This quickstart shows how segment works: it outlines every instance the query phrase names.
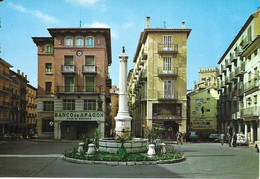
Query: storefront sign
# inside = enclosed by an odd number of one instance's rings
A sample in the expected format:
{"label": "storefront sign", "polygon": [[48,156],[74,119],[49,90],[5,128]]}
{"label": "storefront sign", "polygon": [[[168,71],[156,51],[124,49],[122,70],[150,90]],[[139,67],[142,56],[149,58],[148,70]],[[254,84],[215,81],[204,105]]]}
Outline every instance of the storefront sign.
{"label": "storefront sign", "polygon": [[89,121],[104,121],[105,119],[104,113],[102,112],[66,112],[62,111],[64,112],[55,112],[54,115],[54,120],[57,121]]}
{"label": "storefront sign", "polygon": [[191,118],[191,128],[194,129],[214,129],[215,125],[214,127],[215,121],[217,119],[213,118],[199,117],[201,118]]}
{"label": "storefront sign", "polygon": [[153,119],[157,119],[166,120],[181,119],[181,117],[179,116],[153,116]]}

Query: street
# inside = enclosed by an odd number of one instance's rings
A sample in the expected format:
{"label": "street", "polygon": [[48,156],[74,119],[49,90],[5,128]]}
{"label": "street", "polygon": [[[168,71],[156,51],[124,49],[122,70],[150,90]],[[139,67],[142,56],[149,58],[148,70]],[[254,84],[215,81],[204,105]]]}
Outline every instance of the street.
{"label": "street", "polygon": [[170,164],[131,166],[115,166],[78,164],[66,162],[60,158],[65,149],[70,149],[77,145],[77,142],[44,142],[20,140],[22,141],[9,141],[0,143],[0,177],[64,177],[105,178],[161,178],[259,178],[259,155],[254,148],[250,148],[247,146],[238,146],[237,148],[229,147],[226,145],[223,146],[219,143],[186,143],[182,145],[170,144],[174,146],[176,150],[183,151],[186,158],[184,162]]}

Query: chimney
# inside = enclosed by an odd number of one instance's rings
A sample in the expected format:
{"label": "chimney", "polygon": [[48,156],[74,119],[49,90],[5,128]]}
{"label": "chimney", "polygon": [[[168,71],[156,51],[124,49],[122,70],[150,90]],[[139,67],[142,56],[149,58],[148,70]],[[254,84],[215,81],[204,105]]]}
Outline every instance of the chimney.
{"label": "chimney", "polygon": [[185,28],[185,21],[183,21],[182,24],[182,28]]}
{"label": "chimney", "polygon": [[27,75],[25,75],[26,81],[27,79]]}
{"label": "chimney", "polygon": [[18,75],[20,75],[20,70],[17,70]]}
{"label": "chimney", "polygon": [[22,72],[22,76],[24,76],[24,72]]}
{"label": "chimney", "polygon": [[148,15],[146,18],[147,24],[147,28],[150,28],[150,17]]}

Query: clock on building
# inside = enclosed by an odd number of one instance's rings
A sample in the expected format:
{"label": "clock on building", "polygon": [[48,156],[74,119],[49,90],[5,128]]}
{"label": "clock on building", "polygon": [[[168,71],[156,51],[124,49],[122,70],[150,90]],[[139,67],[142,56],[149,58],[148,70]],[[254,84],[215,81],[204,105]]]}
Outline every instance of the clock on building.
{"label": "clock on building", "polygon": [[81,56],[82,55],[82,51],[80,50],[79,49],[76,53],[77,56]]}

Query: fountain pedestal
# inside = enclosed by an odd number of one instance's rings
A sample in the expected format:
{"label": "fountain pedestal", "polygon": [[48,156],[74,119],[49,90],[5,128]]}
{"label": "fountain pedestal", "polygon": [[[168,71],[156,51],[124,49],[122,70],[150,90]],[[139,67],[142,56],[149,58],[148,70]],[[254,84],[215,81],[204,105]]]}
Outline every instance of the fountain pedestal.
{"label": "fountain pedestal", "polygon": [[116,117],[114,118],[116,123],[115,126],[115,131],[118,136],[126,135],[126,133],[129,137],[131,134],[131,121],[132,119],[129,114],[128,107],[128,102],[127,83],[127,66],[128,56],[125,52],[124,47],[122,52],[119,56],[120,61],[119,80],[119,109]]}

